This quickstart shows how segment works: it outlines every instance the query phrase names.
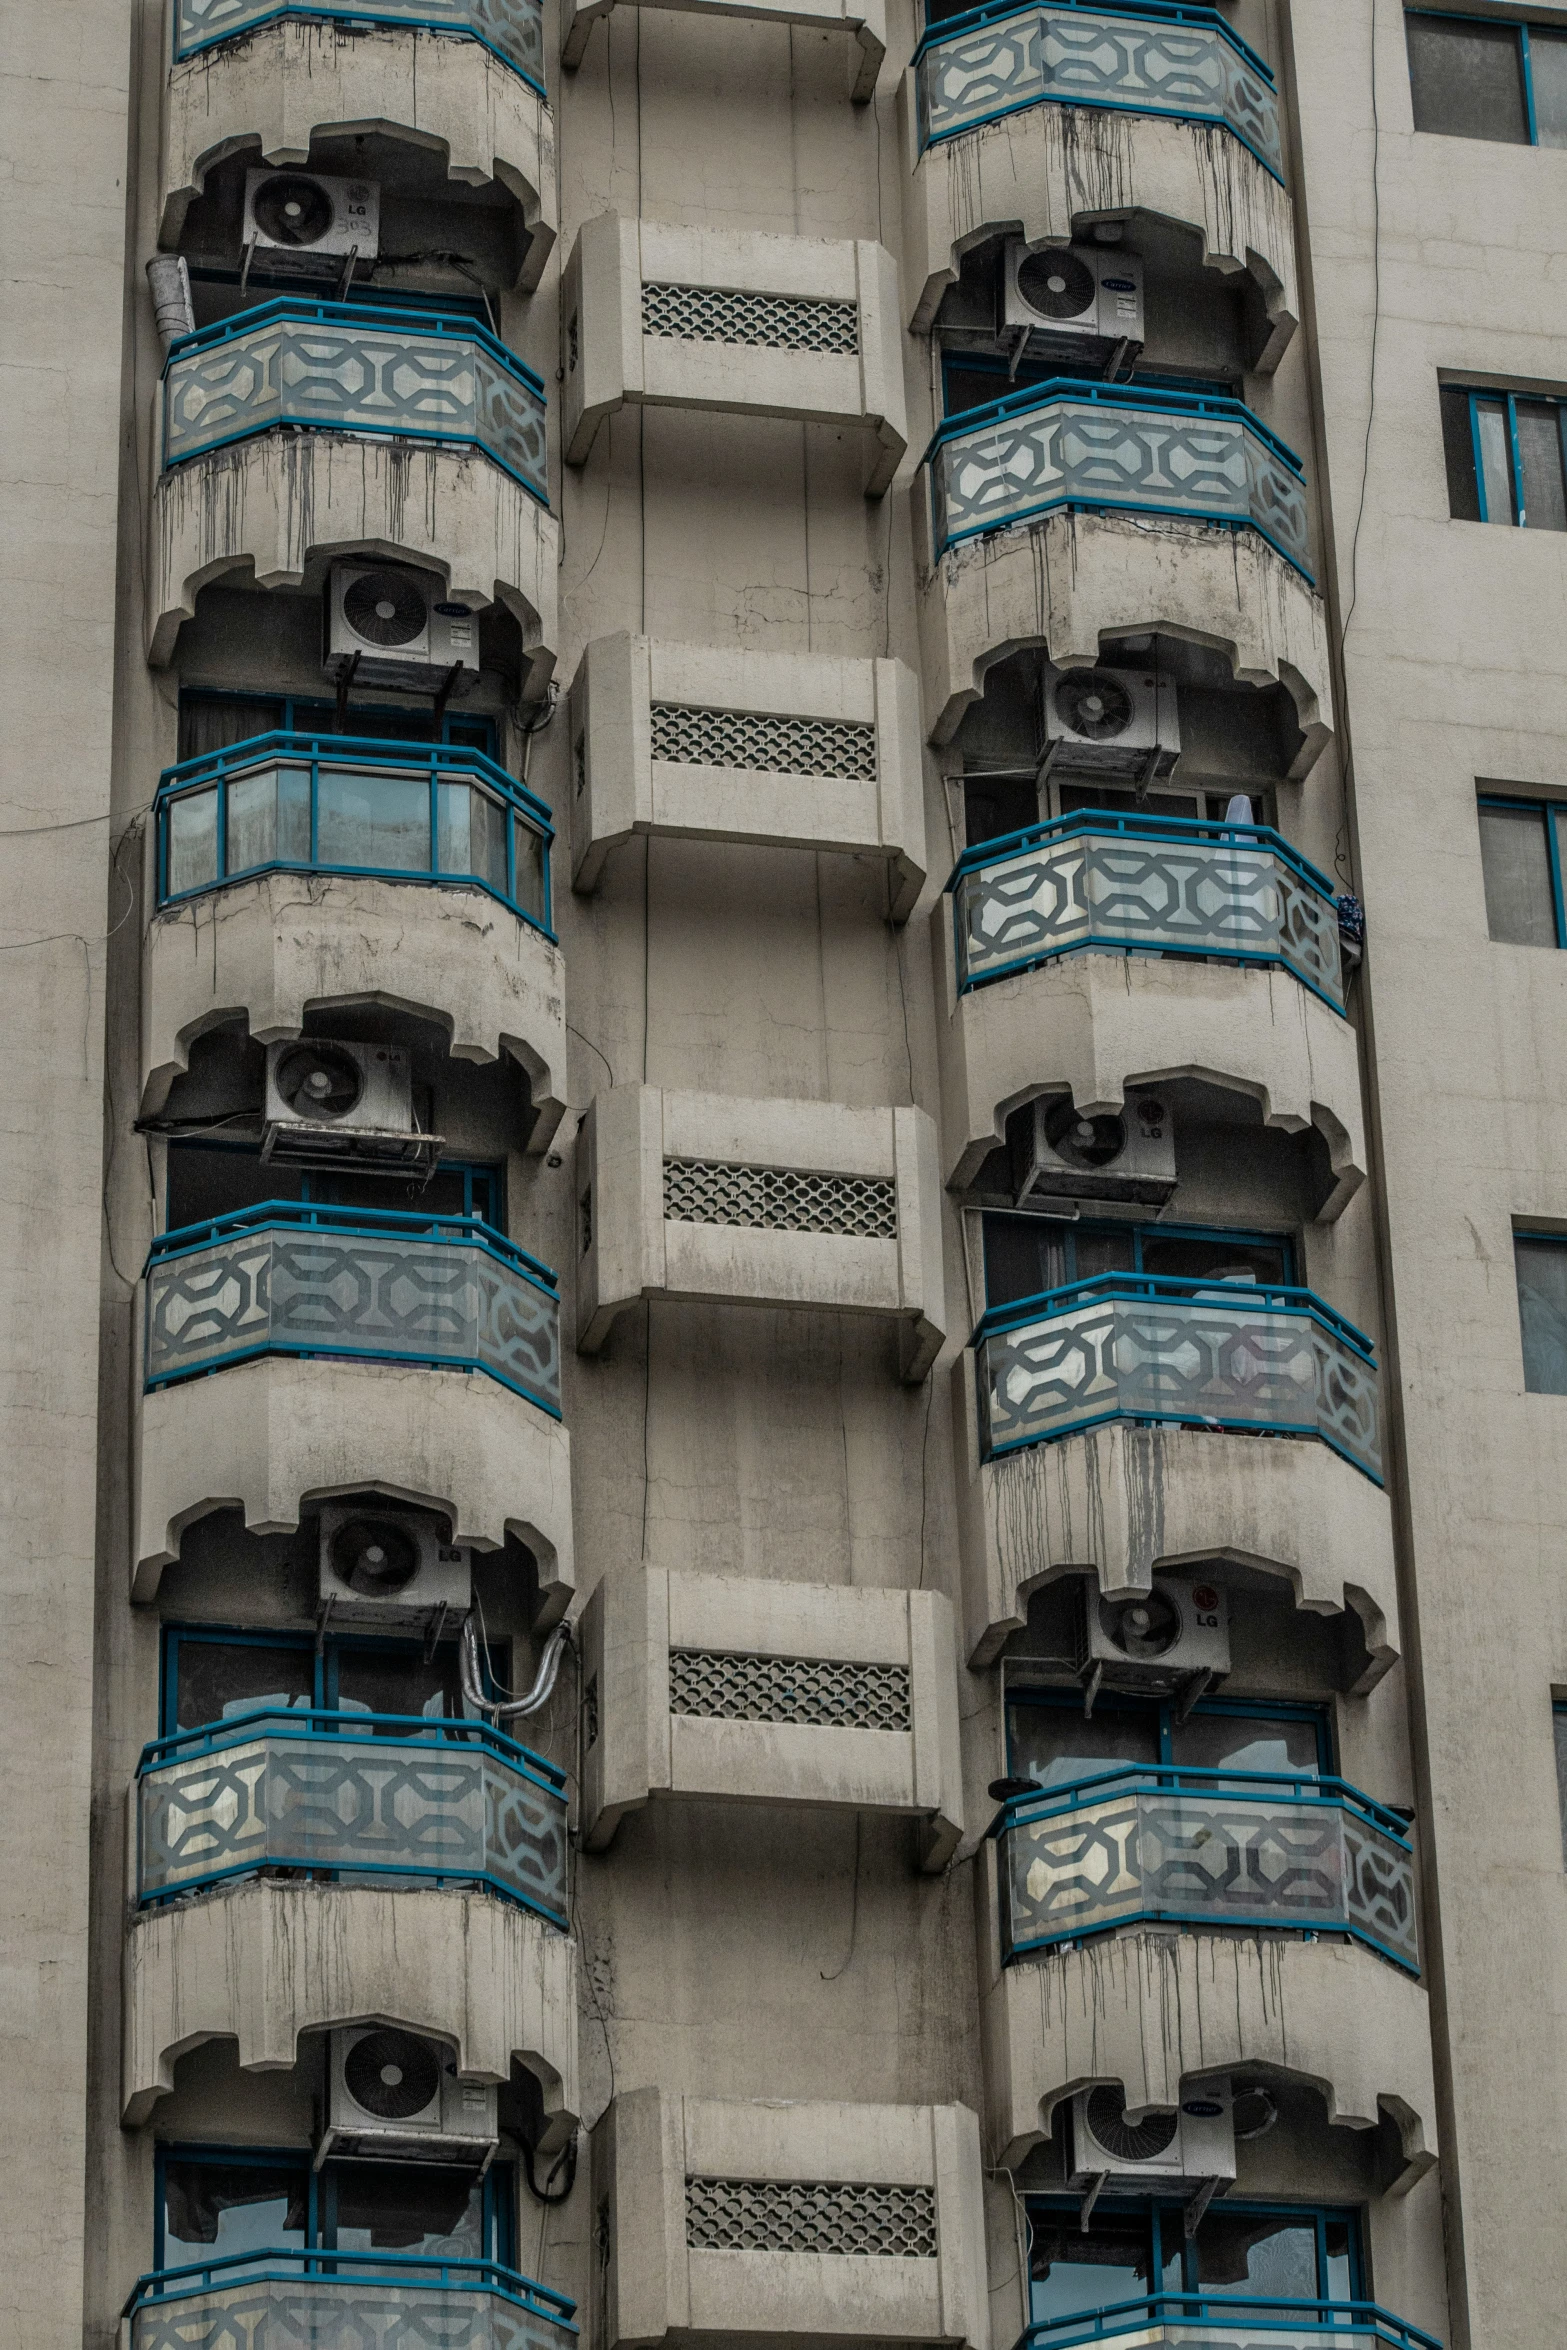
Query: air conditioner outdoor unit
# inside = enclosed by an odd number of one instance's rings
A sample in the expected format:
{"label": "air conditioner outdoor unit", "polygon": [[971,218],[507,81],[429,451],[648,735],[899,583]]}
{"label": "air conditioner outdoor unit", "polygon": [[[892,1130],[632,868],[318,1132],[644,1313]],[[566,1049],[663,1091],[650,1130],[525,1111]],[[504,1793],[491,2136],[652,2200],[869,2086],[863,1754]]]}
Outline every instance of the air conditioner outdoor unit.
{"label": "air conditioner outdoor unit", "polygon": [[496,2085],[459,2081],[452,2051],[438,2042],[393,2026],[373,2024],[336,2030],[331,2033],[328,2125],[314,2159],[318,2170],[329,2152],[487,2166],[498,2145]]}
{"label": "air conditioner outdoor unit", "polygon": [[1120,1114],[1081,1114],[1067,1094],[1039,1096],[1007,1122],[1015,1204],[1067,1210],[1076,1202],[1092,1202],[1101,1209],[1161,1207],[1172,1197],[1176,1181],[1173,1117],[1163,1093],[1128,1090]]}
{"label": "air conditioner outdoor unit", "polygon": [[326,1503],[321,1510],[317,1592],[322,1609],[366,1627],[427,1627],[444,1613],[455,1621],[466,1615],[471,1604],[471,1557],[468,1548],[443,1541],[438,1520],[428,1514],[352,1503]]}
{"label": "air conditioner outdoor unit", "polygon": [[1116,2187],[1131,2182],[1154,2186],[1198,2188],[1211,2182],[1230,2183],[1237,2177],[1231,2087],[1227,2077],[1194,2085],[1174,2112],[1153,2109],[1134,2122],[1127,2118],[1123,2091],[1106,2085],[1079,2092],[1071,2100],[1071,2184],[1084,2188],[1102,2180]]}
{"label": "air conditioner outdoor unit", "polygon": [[434,693],[449,684],[459,691],[477,681],[480,666],[478,614],[468,604],[445,598],[439,576],[395,566],[340,564],[332,569],[328,595],[324,669],[335,678],[352,669],[353,681]]}
{"label": "air conditioner outdoor unit", "polygon": [[1026,331],[1030,356],[1058,358],[1074,369],[1085,362],[1102,363],[1125,346],[1124,358],[1137,355],[1145,339],[1142,261],[1113,248],[1052,245],[1031,247],[1018,236],[1005,243],[1002,279],[1002,332]]}
{"label": "air conditioner outdoor unit", "polygon": [[443,1138],[418,1129],[413,1114],[411,1067],[407,1053],[397,1048],[307,1037],[267,1047],[262,1159],[294,1164],[351,1164],[356,1172],[426,1177],[439,1159]]}
{"label": "air conditioner outdoor unit", "polygon": [[378,255],[380,190],[377,182],[287,169],[252,168],[246,173],[242,239],[266,274],[341,279],[352,256],[360,264]]}
{"label": "air conditioner outdoor unit", "polygon": [[1111,1599],[1102,1595],[1095,1580],[1083,1580],[1075,1667],[1084,1678],[1098,1669],[1104,1686],[1154,1691],[1177,1689],[1197,1674],[1214,1681],[1230,1672],[1227,1591],[1220,1585],[1204,1581],[1188,1583],[1156,1578],[1149,1592]]}
{"label": "air conditioner outdoor unit", "polygon": [[1178,764],[1181,747],[1175,680],[1158,673],[1082,668],[1062,669],[1047,664],[1042,679],[1043,733],[1049,764],[1129,781],[1143,789],[1170,776]]}

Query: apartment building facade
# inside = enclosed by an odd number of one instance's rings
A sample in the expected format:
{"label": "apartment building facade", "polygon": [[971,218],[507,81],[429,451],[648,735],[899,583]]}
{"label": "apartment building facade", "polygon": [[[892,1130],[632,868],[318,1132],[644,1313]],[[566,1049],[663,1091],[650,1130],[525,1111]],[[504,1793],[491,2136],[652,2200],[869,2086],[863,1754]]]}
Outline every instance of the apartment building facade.
{"label": "apartment building facade", "polygon": [[68,15],[13,8],[3,69],[11,197],[4,949],[8,1841],[4,2333],[29,2350],[695,2343],[1531,2345],[1560,2298],[1567,1677],[1556,1456],[1567,1387],[1567,1194],[1559,1174],[1567,402],[1557,225],[1567,184],[1567,7],[1339,0],[1002,0],[962,13],[865,1],[87,0]]}

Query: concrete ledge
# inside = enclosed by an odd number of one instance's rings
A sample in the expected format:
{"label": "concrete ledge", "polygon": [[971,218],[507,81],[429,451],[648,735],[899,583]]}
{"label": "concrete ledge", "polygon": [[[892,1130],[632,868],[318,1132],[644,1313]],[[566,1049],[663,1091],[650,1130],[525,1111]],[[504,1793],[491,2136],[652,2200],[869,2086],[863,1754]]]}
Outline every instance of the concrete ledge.
{"label": "concrete ledge", "polygon": [[[954,1627],[950,1603],[940,1593],[860,1589],[634,1569],[606,1574],[582,1614],[583,1682],[590,1732],[583,1763],[582,1836],[589,1849],[607,1848],[624,1813],[663,1797],[692,1796],[910,1815],[918,1822],[920,1865],[928,1871],[944,1868],[962,1838],[963,1802]],[[758,1660],[777,1658],[844,1667],[891,1666],[906,1677],[906,1728],[852,1727],[843,1722],[729,1717],[671,1697],[671,1650],[716,1653],[739,1671]],[[833,1703],[847,1713],[854,1697],[840,1686]]]}
{"label": "concrete ledge", "polygon": [[[819,32],[840,28],[854,35],[860,49],[852,97],[855,104],[869,101],[887,48],[884,0],[640,0],[641,5],[658,6],[726,21],[754,21],[766,24],[796,24]],[[633,5],[635,0],[567,0],[562,12],[563,31],[561,61],[566,70],[574,70],[582,61],[594,23],[609,16],[615,5]]]}
{"label": "concrete ledge", "polygon": [[188,1068],[191,1045],[207,1030],[242,1017],[251,1035],[267,1044],[302,1034],[307,1013],[328,1006],[376,1003],[444,1028],[454,1057],[485,1064],[509,1054],[527,1074],[535,1115],[526,1148],[536,1154],[548,1147],[566,1107],[563,960],[559,947],[484,891],[455,885],[419,885],[364,877],[290,872],[238,881],[190,899],[156,916],[148,925],[143,962],[142,1034],[143,1116],[159,1112],[175,1079]]}
{"label": "concrete ledge", "polygon": [[994,1843],[979,1876],[991,1880],[983,2034],[995,2161],[1015,2166],[1050,2132],[1052,2109],[1078,2089],[1102,2082],[1122,2085],[1130,2112],[1178,2104],[1183,2079],[1247,2066],[1310,2080],[1325,2093],[1330,2123],[1373,2129],[1385,2113],[1398,2124],[1404,2163],[1385,2191],[1406,2192],[1438,2159],[1428,1997],[1419,1982],[1347,1940],[1229,1936],[1133,1930],[999,1970],[995,1964]]}
{"label": "concrete ledge", "polygon": [[172,659],[179,627],[193,615],[199,589],[233,570],[248,571],[260,586],[301,588],[312,556],[361,552],[404,558],[443,576],[452,597],[479,607],[501,601],[518,620],[529,665],[524,692],[541,692],[556,659],[559,524],[522,485],[478,451],[314,431],[273,431],[158,473],[162,423],[155,420],[151,461],[158,478],[150,505],[149,663],[162,668]]}
{"label": "concrete ledge", "polygon": [[943,1167],[953,1188],[972,1183],[986,1154],[1003,1139],[1006,1115],[1038,1091],[1065,1083],[1080,1111],[1118,1112],[1127,1084],[1197,1076],[1256,1098],[1266,1124],[1294,1134],[1315,1126],[1324,1135],[1335,1182],[1316,1219],[1334,1221],[1364,1180],[1367,1162],[1356,1033],[1348,1023],[1286,972],[1171,956],[1075,954],[958,994],[952,899],[944,895],[931,914],[943,1109]]}
{"label": "concrete ledge", "polygon": [[1332,729],[1332,699],[1327,628],[1322,598],[1292,565],[1253,529],[1109,512],[1064,512],[963,543],[934,560],[928,494],[913,501],[924,538],[920,584],[920,625],[929,740],[949,742],[993,663],[1027,644],[1047,644],[1052,662],[1094,666],[1106,638],[1154,630],[1221,650],[1242,682],[1286,685],[1306,741],[1290,773],[1298,779],[1313,765]]}
{"label": "concrete ledge", "polygon": [[1255,364],[1259,372],[1275,369],[1299,322],[1292,200],[1240,139],[1217,127],[1099,107],[1072,107],[1047,99],[918,151],[914,67],[904,74],[900,98],[909,189],[905,207],[911,328],[926,332],[968,249],[1001,230],[1019,230],[1031,243],[1070,239],[1075,227],[1108,214],[1141,211],[1189,226],[1202,237],[1205,264],[1227,274],[1244,269],[1259,283],[1272,333]]}
{"label": "concrete ledge", "polygon": [[252,149],[267,164],[306,166],[313,137],[368,128],[444,152],[449,179],[472,186],[499,181],[519,202],[528,241],[514,289],[529,293],[536,287],[558,233],[556,148],[552,114],[538,92],[480,42],[410,29],[285,21],[259,27],[171,67],[165,87],[162,118],[160,245],[177,248],[188,206],[202,190],[208,171],[233,154]]}
{"label": "concrete ledge", "polygon": [[[903,1325],[901,1373],[910,1382],[926,1377],[946,1328],[936,1127],[925,1112],[911,1108],[859,1109],[816,1101],[758,1100],[625,1085],[598,1093],[578,1130],[576,1181],[585,1244],[577,1267],[578,1347],[599,1352],[619,1314],[642,1297],[813,1307],[889,1316]],[[852,1229],[852,1206],[841,1231],[819,1221],[730,1221],[717,1199],[699,1218],[665,1216],[666,1169],[677,1162],[698,1162],[714,1183],[732,1172],[740,1189],[747,1172],[782,1171],[787,1177],[869,1179],[892,1190],[891,1231],[874,1235]]]}
{"label": "concrete ledge", "polygon": [[506,2081],[515,2056],[538,2078],[556,2142],[574,2127],[579,2113],[575,1941],[518,1907],[476,1893],[251,1882],[142,1915],[129,1927],[124,1964],[122,2118],[127,2127],[143,2125],[173,2085],[177,2058],[212,2038],[236,2038],[240,2068],[255,2071],[292,2069],[300,2034],[350,2022],[383,2019],[456,2040],[458,2071],[471,2079]]}
{"label": "concrete ledge", "polygon": [[[873,447],[865,494],[879,497],[888,487],[907,443],[896,263],[885,248],[872,242],[783,236],[760,232],[676,226],[607,213],[582,225],[561,288],[567,362],[562,407],[563,448],[567,463],[585,463],[603,419],[627,402],[865,427]],[[697,289],[750,306],[750,314],[732,340],[715,324],[708,335],[646,331],[645,291],[661,287]],[[854,348],[802,349],[794,339],[767,342],[769,298],[853,310]]]}
{"label": "concrete ledge", "polygon": [[[593,2135],[594,2207],[609,2213],[604,2347],[717,2337],[961,2343],[988,2350],[989,2334],[983,2194],[978,2123],[967,2107],[822,2104],[778,2100],[708,2101],[645,2088],[619,2095]],[[687,2179],[756,2183],[804,2181],[926,2188],[934,2202],[936,2257],[774,2250],[707,2250],[688,2242]]]}
{"label": "concrete ledge", "polygon": [[1148,1588],[1154,1571],[1229,1560],[1278,1575],[1290,1585],[1297,1605],[1319,1614],[1355,1610],[1372,1661],[1355,1692],[1363,1695],[1396,1659],[1400,1633],[1388,1494],[1322,1442],[1173,1427],[1110,1425],[980,1462],[973,1351],[966,1349],[954,1367],[952,1390],[968,1662],[988,1665],[1026,1621],[1030,1591],[1060,1573],[1092,1571],[1106,1594]]}
{"label": "concrete ledge", "polygon": [[[571,689],[571,738],[577,765],[572,827],[573,885],[584,892],[595,888],[610,850],[638,833],[737,841],[878,856],[889,865],[890,917],[904,920],[918,896],[927,869],[918,681],[902,662],[707,648],[622,634],[597,640],[586,648]],[[732,748],[721,764],[654,755],[654,707],[732,718]],[[808,769],[762,763],[771,720],[857,728],[860,736],[848,747],[823,740],[813,752],[805,727],[773,727],[781,760],[792,747]],[[856,756],[863,742],[870,746],[875,773],[833,772],[868,763]]]}
{"label": "concrete ledge", "polygon": [[512,1533],[533,1551],[538,1567],[541,1626],[559,1619],[574,1593],[569,1435],[546,1413],[484,1374],[320,1359],[265,1357],[138,1396],[135,1439],[136,1541],[131,1597],[150,1601],[189,1524],[219,1508],[242,1508],[247,1528],[261,1534],[295,1528],[307,1503],[329,1495],[368,1489],[447,1512],[456,1542],[494,1550]]}

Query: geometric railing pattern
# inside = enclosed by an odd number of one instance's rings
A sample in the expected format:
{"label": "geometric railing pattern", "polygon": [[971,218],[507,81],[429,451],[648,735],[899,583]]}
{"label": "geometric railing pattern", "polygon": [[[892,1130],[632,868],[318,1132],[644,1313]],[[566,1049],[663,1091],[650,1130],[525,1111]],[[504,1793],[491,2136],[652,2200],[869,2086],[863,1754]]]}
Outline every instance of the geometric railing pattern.
{"label": "geometric railing pattern", "polygon": [[1005,1958],[1014,1961],[1058,1943],[1145,1921],[1228,1928],[1347,1933],[1406,1970],[1419,1972],[1413,1854],[1400,1819],[1336,1779],[1132,1765],[1008,1801],[993,1830],[1002,1845],[1002,1932]]}
{"label": "geometric railing pattern", "polygon": [[1126,2350],[1263,2350],[1372,2350],[1443,2350],[1435,2338],[1371,2302],[1326,2302],[1224,2293],[1161,2294],[1031,2326],[1019,2338],[1014,2350],[1065,2350],[1078,2343],[1123,2344]]}
{"label": "geometric railing pattern", "polygon": [[931,2186],[686,2177],[686,2242],[695,2249],[809,2253],[857,2257],[937,2258],[938,2253],[935,2196]]}
{"label": "geometric railing pattern", "polygon": [[206,0],[175,0],[174,54],[177,60],[281,17],[414,29],[430,29],[474,39],[492,51],[545,95],[541,0],[335,0]]}
{"label": "geometric railing pattern", "polygon": [[1269,828],[1152,817],[1076,814],[970,850],[959,860],[947,888],[953,893],[960,991],[1062,955],[1096,948],[1129,949],[1282,966],[1336,1010],[1344,1009],[1344,989],[1336,901],[1332,885]]}
{"label": "geometric railing pattern", "polygon": [[1163,21],[1151,11],[1134,15],[1108,0],[1003,0],[943,22],[924,37],[915,58],[920,146],[957,135],[1041,101],[1171,117],[1228,128],[1281,181],[1283,161],[1278,102],[1271,71],[1212,7],[1186,6],[1177,21]]}
{"label": "geometric railing pattern", "polygon": [[345,1881],[408,1880],[482,1886],[565,1926],[566,1800],[564,1774],[487,1725],[273,1709],[155,1741],[145,1750],[138,1774],[138,1898],[143,1904],[272,1868],[328,1871]]}
{"label": "geometric railing pattern", "polygon": [[327,1356],[481,1371],[560,1418],[559,1302],[553,1273],[477,1218],[328,1208],[276,1200],[167,1233],[153,1244],[146,1270],[145,1382],[148,1390],[262,1355]]}
{"label": "geometric railing pattern", "polygon": [[975,1331],[982,1450],[986,1459],[1109,1421],[1164,1422],[1265,1435],[1320,1438],[1379,1485],[1381,1481],[1377,1372],[1370,1340],[1307,1289],[1259,1284],[1206,1283],[1173,1277],[1113,1272],[987,1312]]}
{"label": "geometric railing pattern", "polygon": [[395,2251],[307,2251],[263,2247],[251,2252],[149,2273],[140,2278],[122,2313],[131,2320],[130,2350],[436,2350],[568,2350],[577,2335],[572,2302],[491,2261],[409,2255]]}
{"label": "geometric railing pattern", "polygon": [[683,1159],[664,1159],[664,1215],[668,1220],[746,1228],[772,1229],[873,1238],[897,1237],[897,1193],[896,1180]]}
{"label": "geometric railing pattern", "polygon": [[671,1714],[699,1718],[905,1732],[911,1728],[910,1677],[906,1666],[888,1663],[858,1663],[674,1648],[669,1651],[669,1703]]}
{"label": "geometric railing pattern", "polygon": [[951,418],[939,428],[928,449],[937,554],[965,539],[1019,525],[1062,507],[1166,515],[1254,529],[1310,581],[1304,476],[1298,460],[1239,400],[1216,396],[1148,391],[1056,378]]}
{"label": "geometric railing pattern", "polygon": [[285,296],[177,342],[165,368],[163,466],[168,467],[233,442],[286,426],[476,446],[548,507],[545,391],[540,378],[477,322],[429,312],[403,312]]}

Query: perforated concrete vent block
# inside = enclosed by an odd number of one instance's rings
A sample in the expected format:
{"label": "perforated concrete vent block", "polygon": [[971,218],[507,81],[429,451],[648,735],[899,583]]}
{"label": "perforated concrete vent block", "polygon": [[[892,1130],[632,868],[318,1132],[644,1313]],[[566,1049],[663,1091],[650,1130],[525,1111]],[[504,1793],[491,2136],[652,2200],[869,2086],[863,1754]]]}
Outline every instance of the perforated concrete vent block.
{"label": "perforated concrete vent block", "polygon": [[584,1707],[583,1824],[589,1848],[607,1847],[623,1814],[655,1798],[698,1797],[903,1814],[916,1820],[921,1867],[940,1870],[956,1848],[963,1826],[954,1627],[950,1603],[937,1593],[857,1589],[634,1569],[609,1573],[594,1591],[582,1619]]}
{"label": "perforated concrete vent block", "polygon": [[[854,36],[858,49],[851,95],[855,103],[866,103],[871,97],[886,48],[884,0],[641,0],[642,5],[663,7],[729,22],[752,21],[769,25],[799,25],[818,32],[843,31]],[[634,0],[567,0],[562,12],[562,65],[572,71],[583,59],[593,26],[601,18],[607,19],[615,5],[632,5]]]}
{"label": "perforated concrete vent block", "polygon": [[977,2118],[965,2107],[698,2100],[647,2088],[620,2095],[593,2136],[594,2208],[608,2212],[610,2254],[605,2290],[606,2348],[718,2337],[961,2343],[988,2350],[983,2194]]}
{"label": "perforated concrete vent block", "polygon": [[914,903],[925,876],[923,765],[917,681],[901,662],[707,648],[621,634],[588,645],[571,688],[573,881],[580,891],[596,887],[610,849],[639,833],[769,844],[882,858],[888,869],[888,915],[902,920]]}
{"label": "perforated concrete vent block", "polygon": [[579,1211],[578,1346],[585,1353],[602,1349],[617,1315],[642,1297],[806,1307],[891,1317],[900,1325],[900,1373],[911,1382],[925,1377],[945,1334],[936,1128],[925,1112],[910,1108],[856,1109],[833,1103],[749,1099],[628,1085],[597,1095],[578,1132],[576,1181]]}
{"label": "perforated concrete vent block", "polygon": [[896,264],[884,248],[872,242],[805,238],[630,220],[609,212],[582,226],[567,267],[562,295],[567,344],[562,426],[567,463],[586,462],[602,419],[627,402],[865,427],[871,449],[865,493],[879,497],[888,487],[907,443]]}

